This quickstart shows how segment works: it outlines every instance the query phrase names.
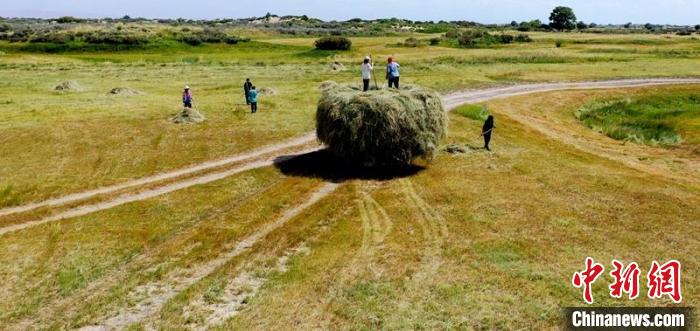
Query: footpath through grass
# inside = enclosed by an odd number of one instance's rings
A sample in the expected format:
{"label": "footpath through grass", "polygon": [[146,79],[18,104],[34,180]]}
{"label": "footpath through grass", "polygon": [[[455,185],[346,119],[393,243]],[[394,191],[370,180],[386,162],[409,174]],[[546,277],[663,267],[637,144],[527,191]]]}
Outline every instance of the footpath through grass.
{"label": "footpath through grass", "polygon": [[686,141],[692,144],[700,144],[700,93],[691,91],[667,91],[654,95],[593,102],[577,110],[576,116],[589,127],[614,139],[630,141],[651,145],[674,146]]}

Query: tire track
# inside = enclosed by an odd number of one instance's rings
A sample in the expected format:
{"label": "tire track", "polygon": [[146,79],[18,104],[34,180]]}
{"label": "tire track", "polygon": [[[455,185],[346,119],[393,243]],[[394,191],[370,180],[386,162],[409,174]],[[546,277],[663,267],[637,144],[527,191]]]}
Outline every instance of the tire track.
{"label": "tire track", "polygon": [[441,253],[443,244],[448,235],[448,229],[444,218],[437,212],[424,200],[416,192],[410,179],[405,178],[398,181],[401,193],[414,205],[410,206],[417,209],[418,217],[413,218],[418,222],[420,227],[426,247],[422,250],[423,256],[422,260],[423,268],[419,269],[413,278],[414,284],[419,287],[422,282],[436,274],[442,263]]}
{"label": "tire track", "polygon": [[122,310],[115,316],[106,319],[99,325],[87,326],[79,329],[85,331],[124,329],[133,324],[141,322],[156,314],[168,301],[192,285],[196,283],[225,265],[231,260],[248,250],[259,241],[288,222],[308,208],[327,196],[338,188],[342,184],[327,183],[313,193],[308,200],[292,209],[288,210],[274,222],[265,226],[260,230],[239,242],[232,251],[226,252],[207,262],[192,269],[182,270],[153,283],[145,284],[138,287],[130,293],[130,297],[134,298],[139,302],[131,307]]}
{"label": "tire track", "polygon": [[91,198],[102,195],[118,192],[126,189],[145,186],[146,185],[193,174],[212,169],[252,159],[285,149],[302,145],[314,141],[316,136],[312,133],[308,133],[303,136],[279,143],[260,148],[252,151],[229,157],[224,159],[205,162],[181,169],[176,170],[108,186],[55,198],[14,207],[0,209],[0,216],[3,216],[25,212],[44,207],[54,207]]}

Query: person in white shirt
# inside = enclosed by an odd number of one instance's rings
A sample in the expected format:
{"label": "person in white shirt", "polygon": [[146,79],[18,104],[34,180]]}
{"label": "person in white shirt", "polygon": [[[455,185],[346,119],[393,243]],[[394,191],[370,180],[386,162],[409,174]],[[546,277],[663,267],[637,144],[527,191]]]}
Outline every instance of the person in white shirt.
{"label": "person in white shirt", "polygon": [[363,91],[368,91],[370,84],[371,74],[372,76],[373,63],[371,63],[371,58],[368,56],[366,56],[361,67],[362,76],[363,82]]}

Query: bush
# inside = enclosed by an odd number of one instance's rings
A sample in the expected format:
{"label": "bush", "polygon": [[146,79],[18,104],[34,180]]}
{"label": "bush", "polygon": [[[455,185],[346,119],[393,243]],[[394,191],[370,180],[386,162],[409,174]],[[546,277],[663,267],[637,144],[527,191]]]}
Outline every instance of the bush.
{"label": "bush", "polygon": [[514,39],[515,42],[531,42],[533,41],[531,37],[529,35],[525,34],[518,34]]}
{"label": "bush", "polygon": [[180,41],[185,43],[191,46],[197,46],[202,44],[203,43],[202,39],[196,36],[192,35],[186,35],[181,38]]}
{"label": "bush", "polygon": [[403,46],[408,47],[417,47],[421,45],[421,41],[417,39],[412,37],[407,39],[406,39],[403,44]]}
{"label": "bush", "polygon": [[691,32],[687,30],[682,30],[684,31],[680,31],[676,33],[677,35],[682,36],[688,36],[692,34]]}
{"label": "bush", "polygon": [[429,42],[431,46],[439,45],[441,40],[441,38],[431,38]]}
{"label": "bush", "polygon": [[555,41],[555,45],[557,48],[561,48],[563,45],[563,41],[559,40],[557,40]]}
{"label": "bush", "polygon": [[457,30],[451,30],[447,32],[446,32],[444,36],[449,39],[456,39],[460,37],[461,35],[461,33]]}
{"label": "bush", "polygon": [[135,45],[144,44],[148,42],[148,37],[144,35],[139,35],[131,33],[115,31],[111,32],[99,31],[93,31],[83,36],[83,40],[88,43],[93,44],[127,45]]}
{"label": "bush", "polygon": [[400,90],[392,89],[364,92],[359,89],[326,82],[316,113],[317,136],[328,148],[336,156],[347,161],[372,166],[381,166],[408,165],[416,158],[431,159],[441,140],[446,135],[447,119],[440,96],[436,92],[416,87],[404,87]]}
{"label": "bush", "polygon": [[498,37],[500,42],[504,44],[509,44],[513,42],[514,38],[512,35],[506,34],[502,34]]}
{"label": "bush", "polygon": [[350,50],[352,43],[350,39],[344,37],[334,36],[326,36],[328,37],[323,37],[315,41],[315,47],[320,50]]}

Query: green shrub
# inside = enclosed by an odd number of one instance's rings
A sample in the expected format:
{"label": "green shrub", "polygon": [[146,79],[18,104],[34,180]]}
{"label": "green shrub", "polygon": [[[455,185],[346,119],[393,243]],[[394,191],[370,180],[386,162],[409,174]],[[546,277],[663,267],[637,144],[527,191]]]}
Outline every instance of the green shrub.
{"label": "green shrub", "polygon": [[404,41],[403,46],[408,47],[418,47],[421,45],[421,41],[415,38],[411,37],[412,38],[409,38]]}
{"label": "green shrub", "polygon": [[529,35],[525,34],[517,34],[519,35],[515,36],[514,41],[517,42],[521,43],[524,42],[531,42],[533,41],[531,37]]}
{"label": "green shrub", "polygon": [[185,43],[191,46],[197,46],[202,44],[203,43],[202,39],[197,36],[193,35],[187,35],[182,37],[181,37],[180,41]]}
{"label": "green shrub", "polygon": [[498,37],[500,42],[500,43],[507,44],[509,44],[513,42],[514,38],[512,35],[506,34],[502,34]]}
{"label": "green shrub", "polygon": [[563,41],[559,40],[556,40],[555,43],[556,48],[561,48],[563,45]]}
{"label": "green shrub", "polygon": [[439,45],[441,40],[441,38],[437,38],[437,37],[435,38],[431,38],[429,42],[430,42],[430,45],[435,46],[435,45]]}
{"label": "green shrub", "polygon": [[335,36],[327,36],[319,39],[315,41],[315,47],[320,50],[349,50],[352,44],[351,40],[345,37]]}

